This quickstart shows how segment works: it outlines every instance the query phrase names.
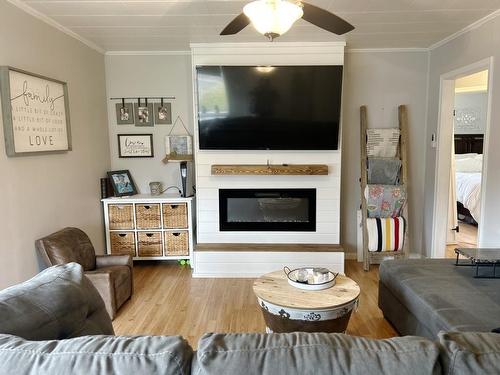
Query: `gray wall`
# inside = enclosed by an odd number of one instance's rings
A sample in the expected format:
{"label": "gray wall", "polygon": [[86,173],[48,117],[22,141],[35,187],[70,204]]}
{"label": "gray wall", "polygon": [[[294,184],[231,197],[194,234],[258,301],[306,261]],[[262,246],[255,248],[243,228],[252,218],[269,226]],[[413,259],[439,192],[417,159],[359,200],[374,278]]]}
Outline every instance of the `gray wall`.
{"label": "gray wall", "polygon": [[[191,134],[193,133],[191,70],[191,61],[189,55],[109,55],[105,56],[106,66],[106,81],[108,97],[176,96],[172,103],[172,117],[173,123],[179,115]],[[111,163],[111,168],[115,170],[129,169],[140,193],[149,193],[149,181],[161,181],[164,187],[171,185],[181,186],[179,170],[179,163],[171,163],[165,164],[161,161],[165,156],[164,138],[170,131],[173,125],[156,125],[152,127],[137,127],[133,125],[117,125],[116,120],[115,107],[116,101],[108,101],[108,120]],[[131,133],[148,134],[153,134],[154,150],[155,158],[118,158],[118,151],[117,134],[133,134]],[[184,134],[179,122],[172,134]]]}
{"label": "gray wall", "polygon": [[[410,137],[411,221],[413,234],[411,239],[412,250],[419,253],[421,249],[422,213],[418,208],[423,199],[424,156],[423,150],[426,96],[427,52],[385,52],[373,53],[364,52],[346,54],[343,118],[341,241],[348,251],[356,252],[356,211],[360,203],[359,186],[359,105],[368,104],[370,126],[386,127],[397,126],[397,105],[409,104]],[[106,60],[106,76],[108,96],[173,95],[177,98],[172,104],[173,118],[180,114],[192,132],[192,115],[191,70],[190,57],[185,55],[145,56],[107,55]],[[114,103],[108,102],[109,129],[112,169],[129,169],[142,193],[148,192],[148,182],[155,180],[161,181],[165,184],[178,184],[178,164],[164,165],[161,161],[164,152],[163,139],[172,126],[161,125],[150,128],[138,128],[132,125],[116,125]],[[150,133],[154,134],[155,159],[118,159],[116,133]]]}
{"label": "gray wall", "polygon": [[[481,225],[482,246],[500,246],[500,230],[498,214],[500,210],[500,199],[498,199],[498,189],[500,182],[500,106],[494,104],[500,101],[500,74],[498,68],[498,62],[500,58],[500,18],[497,17],[475,29],[431,51],[430,58],[430,82],[428,95],[429,105],[427,131],[428,139],[432,133],[437,133],[440,83],[440,75],[453,71],[492,56],[494,57],[494,65],[492,91],[491,124],[487,147],[487,161],[485,167],[487,171],[487,183],[483,187],[487,205],[484,206],[484,221]],[[425,215],[424,242],[427,256],[431,254],[432,212],[434,198],[435,182],[436,149],[431,148],[430,142],[426,142],[426,148],[425,205],[424,209]]]}
{"label": "gray wall", "polygon": [[397,52],[367,52],[346,54],[343,103],[342,158],[341,229],[341,241],[348,251],[355,251],[357,226],[356,213],[360,205],[360,136],[359,109],[361,105],[368,105],[368,127],[398,127],[398,105],[404,104],[408,105],[409,121],[409,219],[411,253],[421,253],[421,240],[423,213],[420,206],[424,196],[424,153],[426,97],[427,52],[409,51]]}
{"label": "gray wall", "polygon": [[108,136],[106,122],[104,71],[104,59],[102,55],[79,42],[4,1],[0,1],[0,65],[8,65],[68,82],[72,129],[73,151],[64,154],[8,158],[5,153],[3,129],[0,125],[0,163],[2,208],[0,218],[0,288],[25,280],[38,272],[39,267],[34,247],[35,239],[66,226],[77,226],[87,232],[97,249],[102,251],[104,245],[100,204],[99,179],[109,167]]}

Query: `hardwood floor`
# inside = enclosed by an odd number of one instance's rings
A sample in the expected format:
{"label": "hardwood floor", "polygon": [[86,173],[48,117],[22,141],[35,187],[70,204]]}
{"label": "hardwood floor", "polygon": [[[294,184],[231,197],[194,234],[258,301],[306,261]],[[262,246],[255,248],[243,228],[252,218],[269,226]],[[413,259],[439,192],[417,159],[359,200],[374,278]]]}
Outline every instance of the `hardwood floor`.
{"label": "hardwood floor", "polygon": [[[136,262],[134,266],[135,288],[133,298],[122,307],[113,323],[116,333],[120,335],[183,335],[195,349],[199,339],[205,332],[265,332],[264,321],[252,289],[253,279],[193,279],[189,268],[166,262]],[[347,330],[347,334],[376,338],[386,338],[398,335],[390,324],[384,319],[377,305],[378,287],[378,266],[373,266],[369,272],[364,272],[361,264],[354,261],[346,261],[346,274],[357,282],[361,289],[360,303],[358,311],[353,313]]]}
{"label": "hardwood floor", "polygon": [[477,234],[478,228],[470,224],[459,222],[459,231],[456,235],[457,244],[447,245],[446,250],[446,258],[455,258],[456,256],[455,251],[454,253],[455,248],[460,247],[468,248],[477,246]]}

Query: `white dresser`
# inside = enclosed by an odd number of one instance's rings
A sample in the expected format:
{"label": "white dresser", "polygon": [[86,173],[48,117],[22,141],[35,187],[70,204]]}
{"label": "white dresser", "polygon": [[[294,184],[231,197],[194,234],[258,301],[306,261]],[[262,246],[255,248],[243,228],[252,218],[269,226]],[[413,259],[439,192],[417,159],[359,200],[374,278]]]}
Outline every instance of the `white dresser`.
{"label": "white dresser", "polygon": [[165,194],[157,196],[146,194],[140,194],[129,197],[116,197],[103,199],[107,254],[123,254],[132,255],[135,260],[189,260],[192,266],[194,241],[193,234],[194,230],[193,209],[194,197],[184,198]]}

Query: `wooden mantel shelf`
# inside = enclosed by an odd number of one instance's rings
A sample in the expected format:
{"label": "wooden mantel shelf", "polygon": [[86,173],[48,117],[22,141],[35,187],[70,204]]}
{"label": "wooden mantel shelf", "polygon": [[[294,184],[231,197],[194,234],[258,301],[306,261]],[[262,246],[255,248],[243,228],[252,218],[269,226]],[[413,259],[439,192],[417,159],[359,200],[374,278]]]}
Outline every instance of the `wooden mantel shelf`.
{"label": "wooden mantel shelf", "polygon": [[266,164],[260,165],[241,164],[237,165],[211,165],[211,175],[328,175],[328,165],[318,164]]}

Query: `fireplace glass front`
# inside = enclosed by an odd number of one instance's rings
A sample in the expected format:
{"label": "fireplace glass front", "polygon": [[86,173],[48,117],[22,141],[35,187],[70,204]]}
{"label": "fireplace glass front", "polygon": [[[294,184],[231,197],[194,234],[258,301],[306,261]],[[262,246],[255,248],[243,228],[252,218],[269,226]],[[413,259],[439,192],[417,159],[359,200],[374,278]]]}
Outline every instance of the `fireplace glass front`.
{"label": "fireplace glass front", "polygon": [[219,189],[219,214],[221,231],[316,231],[316,189]]}

